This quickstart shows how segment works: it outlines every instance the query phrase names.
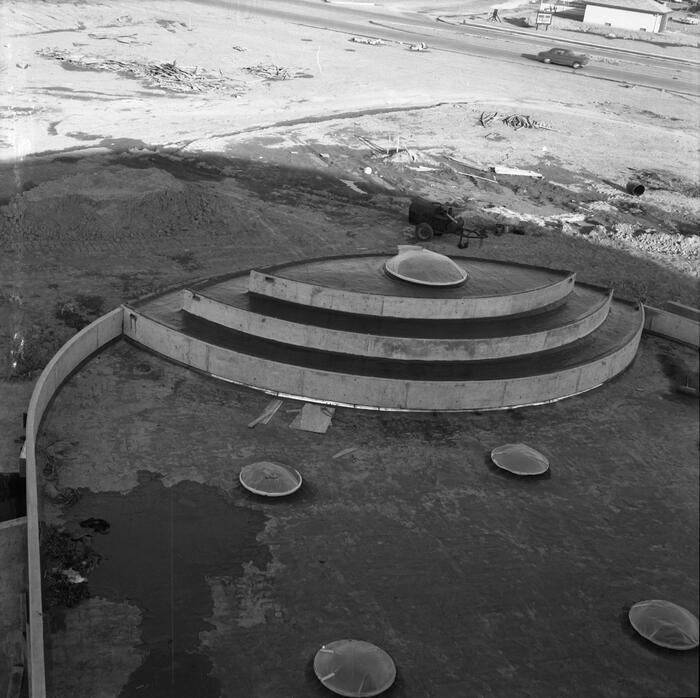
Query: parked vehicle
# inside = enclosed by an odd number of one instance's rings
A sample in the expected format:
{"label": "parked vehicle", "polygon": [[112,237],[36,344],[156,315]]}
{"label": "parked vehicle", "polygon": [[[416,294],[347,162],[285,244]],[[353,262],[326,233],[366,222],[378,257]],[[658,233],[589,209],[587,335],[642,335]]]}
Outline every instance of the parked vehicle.
{"label": "parked vehicle", "polygon": [[583,54],[577,54],[568,49],[562,48],[552,48],[537,54],[537,59],[545,63],[550,63],[568,66],[577,69],[585,65],[589,62],[589,57]]}
{"label": "parked vehicle", "polygon": [[427,200],[421,197],[415,197],[411,200],[409,208],[408,221],[416,226],[415,233],[417,239],[423,242],[430,240],[434,235],[439,236],[445,233],[452,233],[461,235],[457,246],[461,249],[468,247],[470,239],[474,238],[481,241],[487,237],[485,232],[466,228],[464,220],[453,216],[453,208],[447,204],[442,204],[438,202]]}

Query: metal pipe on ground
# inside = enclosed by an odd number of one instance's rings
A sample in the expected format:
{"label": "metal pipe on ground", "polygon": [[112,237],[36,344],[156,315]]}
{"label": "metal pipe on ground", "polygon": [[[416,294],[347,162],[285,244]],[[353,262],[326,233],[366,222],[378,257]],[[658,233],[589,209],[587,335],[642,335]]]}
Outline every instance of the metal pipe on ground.
{"label": "metal pipe on ground", "polygon": [[631,194],[635,196],[641,196],[645,191],[644,185],[639,182],[633,180],[629,180],[626,185],[626,191]]}

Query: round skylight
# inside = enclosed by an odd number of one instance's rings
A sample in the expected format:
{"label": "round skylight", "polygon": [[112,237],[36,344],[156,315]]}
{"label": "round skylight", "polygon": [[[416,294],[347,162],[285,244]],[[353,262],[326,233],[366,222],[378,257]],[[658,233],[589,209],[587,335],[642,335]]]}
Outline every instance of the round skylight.
{"label": "round skylight", "polygon": [[412,283],[430,286],[455,286],[464,282],[467,278],[467,272],[447,256],[413,245],[399,245],[398,254],[388,260],[385,264],[385,270],[389,275],[398,279]]}
{"label": "round skylight", "polygon": [[491,455],[492,460],[498,467],[515,474],[525,476],[540,475],[546,472],[549,467],[549,461],[544,455],[524,443],[516,443],[502,445],[492,450]]}
{"label": "round skylight", "polygon": [[362,698],[379,695],[392,685],[396,677],[396,670],[393,660],[384,650],[368,642],[359,640],[345,639],[323,645],[316,655],[314,661],[314,672],[323,685],[338,695]]}
{"label": "round skylight", "polygon": [[298,471],[291,467],[280,463],[264,461],[247,465],[240,470],[239,480],[244,488],[256,494],[265,496],[276,497],[288,495],[299,489],[302,483],[302,478]]}
{"label": "round skylight", "polygon": [[671,602],[663,600],[645,600],[632,605],[628,615],[631,624],[636,631],[646,639],[661,647],[678,650],[686,650],[698,647],[699,643],[699,629],[698,618],[686,609]]}

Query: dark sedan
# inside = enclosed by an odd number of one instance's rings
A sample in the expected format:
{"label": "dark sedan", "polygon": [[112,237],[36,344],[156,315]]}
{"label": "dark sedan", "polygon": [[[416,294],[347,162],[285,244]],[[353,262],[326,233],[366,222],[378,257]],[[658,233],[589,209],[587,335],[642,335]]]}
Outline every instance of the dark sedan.
{"label": "dark sedan", "polygon": [[589,62],[588,56],[581,54],[577,54],[568,49],[560,48],[552,48],[537,54],[537,59],[545,63],[550,63],[568,66],[577,69],[585,65]]}

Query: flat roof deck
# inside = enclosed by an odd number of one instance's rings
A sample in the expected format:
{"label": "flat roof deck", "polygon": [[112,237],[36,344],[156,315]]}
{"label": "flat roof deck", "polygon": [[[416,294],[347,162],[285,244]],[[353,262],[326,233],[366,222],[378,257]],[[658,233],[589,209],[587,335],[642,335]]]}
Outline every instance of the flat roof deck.
{"label": "flat roof deck", "polygon": [[[636,635],[626,623],[626,609],[641,599],[665,598],[698,612],[697,401],[675,393],[667,375],[669,362],[696,362],[696,354],[658,339],[645,338],[633,366],[615,381],[573,400],[506,413],[436,414],[372,413],[337,408],[327,434],[313,434],[288,428],[302,404],[288,399],[268,424],[246,425],[268,405],[269,397],[191,372],[120,341],[78,370],[59,392],[41,428],[38,466],[43,520],[61,522],[74,537],[90,531],[79,523],[94,516],[108,521],[109,531],[86,540],[103,557],[88,579],[91,597],[73,608],[46,612],[48,694],[55,698],[95,695],[270,698],[328,696],[311,672],[312,657],[323,643],[347,637],[367,640],[383,647],[397,663],[398,680],[388,695],[394,698],[454,698],[467,695],[629,698],[698,695],[697,651],[682,654],[654,648]],[[239,468],[258,460],[280,460],[300,469],[306,483],[293,497],[272,502],[249,495],[237,483]],[[488,452],[497,445],[525,440],[551,459],[550,477],[523,480],[490,466]],[[75,502],[61,503],[55,491],[70,487],[80,495]],[[56,475],[48,482],[48,455]]]}
{"label": "flat roof deck", "polygon": [[440,288],[428,287],[400,281],[389,276],[383,271],[384,263],[397,252],[383,254],[367,254],[287,263],[258,270],[299,282],[342,290],[393,296],[404,296],[426,298],[454,298],[505,295],[543,287],[562,280],[572,273],[567,271],[553,270],[501,261],[449,255],[452,260],[468,272],[467,282],[459,286]]}

